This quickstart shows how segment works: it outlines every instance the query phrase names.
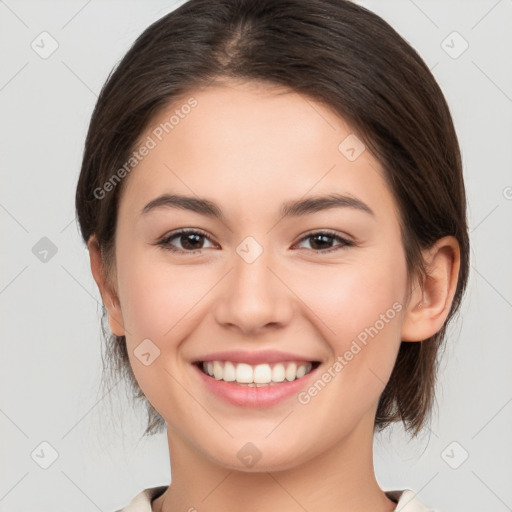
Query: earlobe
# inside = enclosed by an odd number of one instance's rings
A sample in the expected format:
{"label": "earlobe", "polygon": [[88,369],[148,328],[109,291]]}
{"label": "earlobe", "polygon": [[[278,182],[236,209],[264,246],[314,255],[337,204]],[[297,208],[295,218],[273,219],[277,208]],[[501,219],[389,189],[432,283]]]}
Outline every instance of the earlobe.
{"label": "earlobe", "polygon": [[91,271],[98,287],[104,304],[108,314],[108,319],[110,330],[117,336],[123,336],[125,333],[124,325],[119,300],[115,292],[107,281],[106,273],[100,247],[95,235],[89,237],[88,246],[90,258]]}
{"label": "earlobe", "polygon": [[404,315],[402,326],[402,341],[422,341],[431,337],[441,330],[450,311],[457,286],[460,264],[460,249],[457,240],[451,236],[447,236],[440,239],[429,249],[424,251],[423,255],[427,265],[427,275],[422,283],[417,285],[413,290]]}

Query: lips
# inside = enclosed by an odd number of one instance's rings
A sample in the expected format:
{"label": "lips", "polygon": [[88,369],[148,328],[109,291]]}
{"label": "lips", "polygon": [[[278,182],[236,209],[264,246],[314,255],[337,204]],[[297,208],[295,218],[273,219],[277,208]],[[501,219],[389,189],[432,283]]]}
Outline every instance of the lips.
{"label": "lips", "polygon": [[191,362],[200,381],[210,393],[222,400],[238,407],[263,408],[271,407],[285,400],[293,399],[303,388],[307,387],[318,372],[318,368],[322,363],[319,358],[273,350],[271,351],[228,351],[211,353],[202,355]]}

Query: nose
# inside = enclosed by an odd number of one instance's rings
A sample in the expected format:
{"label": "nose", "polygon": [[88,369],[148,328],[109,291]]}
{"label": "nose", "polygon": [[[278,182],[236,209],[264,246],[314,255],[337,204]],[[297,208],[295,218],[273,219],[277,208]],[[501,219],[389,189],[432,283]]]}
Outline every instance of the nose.
{"label": "nose", "polygon": [[293,294],[279,274],[279,267],[269,251],[264,251],[252,261],[252,258],[247,258],[243,252],[235,252],[233,256],[233,268],[223,280],[223,286],[218,290],[214,308],[214,315],[217,322],[224,327],[239,331],[246,335],[262,333],[271,328],[282,328],[290,322],[293,314]]}

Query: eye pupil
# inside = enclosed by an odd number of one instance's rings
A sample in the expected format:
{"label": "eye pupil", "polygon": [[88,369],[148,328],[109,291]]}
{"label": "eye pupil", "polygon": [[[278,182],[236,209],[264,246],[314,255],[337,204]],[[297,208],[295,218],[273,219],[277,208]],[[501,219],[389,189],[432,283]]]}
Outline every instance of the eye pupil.
{"label": "eye pupil", "polygon": [[[202,241],[200,240],[204,237],[202,235],[194,233],[191,233],[182,235],[181,236],[182,247],[186,249],[192,249],[190,250],[198,249],[198,245],[189,245],[191,239],[195,239],[195,242]],[[182,240],[186,240],[185,244]]]}
{"label": "eye pupil", "polygon": [[[332,238],[332,236],[324,234],[319,234],[311,236],[313,237],[310,238],[315,241],[315,242],[311,244],[312,248],[316,250],[321,250],[325,248],[325,247],[326,246],[321,244],[327,242]],[[320,240],[320,247],[315,247],[315,245],[318,245],[316,241]]]}

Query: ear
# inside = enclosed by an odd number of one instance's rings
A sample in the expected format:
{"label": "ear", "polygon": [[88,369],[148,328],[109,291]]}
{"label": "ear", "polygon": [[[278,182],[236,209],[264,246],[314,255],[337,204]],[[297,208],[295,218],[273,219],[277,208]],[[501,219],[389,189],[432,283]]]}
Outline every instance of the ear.
{"label": "ear", "polygon": [[440,239],[429,249],[423,252],[427,267],[427,275],[422,283],[417,283],[411,294],[403,319],[401,336],[402,341],[422,341],[436,334],[442,327],[449,313],[457,286],[460,264],[460,249],[457,240],[451,236],[447,236]]}
{"label": "ear", "polygon": [[107,273],[102,256],[100,246],[95,235],[93,235],[89,238],[88,245],[90,260],[91,270],[95,281],[100,291],[101,296],[108,313],[108,319],[110,330],[117,336],[121,336],[125,335],[125,329],[119,300],[117,295],[107,277]]}

